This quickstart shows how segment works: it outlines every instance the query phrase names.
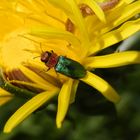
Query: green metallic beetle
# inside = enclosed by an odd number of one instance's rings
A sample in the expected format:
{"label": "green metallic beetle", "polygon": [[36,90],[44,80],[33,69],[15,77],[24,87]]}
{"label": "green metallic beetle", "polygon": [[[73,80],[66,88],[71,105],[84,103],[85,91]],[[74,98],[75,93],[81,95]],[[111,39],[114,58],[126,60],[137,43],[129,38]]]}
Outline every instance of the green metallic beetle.
{"label": "green metallic beetle", "polygon": [[56,72],[57,72],[72,78],[75,79],[79,79],[85,77],[86,73],[86,69],[78,62],[64,56],[59,56],[55,53],[53,51],[49,52],[50,51],[46,51],[42,53],[41,56],[41,61],[45,63],[45,64],[48,68],[48,70],[52,68],[54,68]]}

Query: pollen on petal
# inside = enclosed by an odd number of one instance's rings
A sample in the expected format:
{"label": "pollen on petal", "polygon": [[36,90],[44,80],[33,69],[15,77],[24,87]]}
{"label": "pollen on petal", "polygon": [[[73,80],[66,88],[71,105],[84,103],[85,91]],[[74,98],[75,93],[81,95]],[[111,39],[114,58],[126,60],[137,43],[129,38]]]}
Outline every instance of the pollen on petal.
{"label": "pollen on petal", "polygon": [[103,11],[99,5],[93,0],[94,1],[88,0],[84,0],[84,3],[88,5],[95,13],[100,20],[105,23],[106,23],[106,20],[105,15]]}

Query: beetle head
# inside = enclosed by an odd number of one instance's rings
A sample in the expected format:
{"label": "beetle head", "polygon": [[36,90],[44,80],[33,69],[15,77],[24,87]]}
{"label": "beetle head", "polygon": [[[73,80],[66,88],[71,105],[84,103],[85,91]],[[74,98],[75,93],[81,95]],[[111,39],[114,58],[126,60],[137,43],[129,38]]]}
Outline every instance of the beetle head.
{"label": "beetle head", "polygon": [[42,53],[41,56],[41,61],[45,63],[47,63],[48,62],[50,57],[51,57],[52,53],[47,51],[46,51]]}

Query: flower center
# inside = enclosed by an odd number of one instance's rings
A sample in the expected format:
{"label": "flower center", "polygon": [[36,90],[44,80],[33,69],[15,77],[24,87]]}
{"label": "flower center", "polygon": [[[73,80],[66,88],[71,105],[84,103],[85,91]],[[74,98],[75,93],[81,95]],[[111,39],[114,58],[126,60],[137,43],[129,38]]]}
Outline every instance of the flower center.
{"label": "flower center", "polygon": [[30,59],[33,58],[33,54],[28,52],[27,49],[31,49],[35,47],[32,41],[29,40],[24,38],[25,37],[19,36],[25,33],[26,32],[22,29],[19,29],[15,31],[6,36],[2,44],[1,51],[2,52],[1,55],[2,64],[1,64],[4,69],[5,67],[5,70],[10,70],[18,68],[22,63],[27,61],[30,57]]}

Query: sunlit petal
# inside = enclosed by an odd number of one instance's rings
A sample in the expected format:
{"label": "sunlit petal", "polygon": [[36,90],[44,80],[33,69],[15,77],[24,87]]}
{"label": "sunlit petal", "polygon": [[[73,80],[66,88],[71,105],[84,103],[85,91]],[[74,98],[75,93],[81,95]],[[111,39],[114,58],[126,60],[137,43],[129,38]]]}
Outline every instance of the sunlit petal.
{"label": "sunlit petal", "polygon": [[71,33],[66,31],[54,28],[46,27],[42,28],[44,27],[40,28],[35,29],[37,28],[32,28],[30,34],[38,37],[44,38],[59,39],[68,41],[68,43],[70,43],[75,46],[79,46],[80,44],[80,42],[78,38]]}
{"label": "sunlit petal", "polygon": [[40,85],[29,82],[20,81],[16,80],[12,80],[8,82],[13,83],[14,83],[27,86],[40,89],[44,90],[48,90],[48,87],[44,85]]}
{"label": "sunlit petal", "polygon": [[84,78],[80,79],[82,81],[93,87],[99,91],[100,91],[102,95],[108,99],[110,101],[116,103],[120,100],[120,97],[114,89],[105,81],[101,78],[94,74],[90,72],[87,72],[87,74]]}
{"label": "sunlit petal", "polygon": [[[60,128],[68,110],[70,104],[74,102],[77,89],[80,80],[99,91],[106,98],[113,103],[117,103],[120,99],[120,97],[110,84],[101,78],[89,71],[95,68],[103,68],[116,67],[129,64],[140,63],[140,52],[136,51],[118,52],[111,54],[100,56],[96,56],[96,53],[102,50],[127,38],[136,32],[140,30],[140,20],[139,16],[140,8],[140,0],[111,0],[112,3],[105,2],[107,0],[38,0],[0,0],[0,20],[1,18],[0,26],[2,27],[0,30],[0,64],[2,71],[4,81],[1,85],[6,91],[0,88],[0,106],[12,98],[12,94],[17,97],[26,98],[28,101],[15,112],[5,125],[4,132],[9,132],[26,118],[33,112],[44,104],[53,97],[58,94],[58,107],[56,119],[57,128]],[[65,65],[70,72],[79,67],[80,63],[85,68],[87,73],[80,79],[72,79],[74,76],[67,77],[67,72],[65,69]],[[60,60],[60,56],[64,57],[62,64],[63,65],[56,73],[56,68]],[[70,66],[65,60],[69,60]],[[53,52],[57,54],[54,58]],[[61,70],[65,72],[60,75]],[[50,68],[49,72],[46,68]],[[104,2],[106,3],[97,3],[99,2]],[[45,55],[41,56],[43,52]],[[87,9],[81,9],[87,7]]]}
{"label": "sunlit petal", "polygon": [[57,127],[60,128],[67,112],[69,106],[70,98],[71,90],[73,81],[74,80],[70,79],[68,81],[64,83],[59,94],[58,99],[58,107],[56,121]]}
{"label": "sunlit petal", "polygon": [[120,17],[113,22],[114,27],[115,26],[119,25],[130,18],[134,16],[140,12],[140,1],[136,1],[136,2],[129,5],[123,10],[125,11],[122,11],[122,13]]}
{"label": "sunlit petal", "polygon": [[135,1],[136,0],[121,0],[127,3],[128,4],[129,4]]}
{"label": "sunlit petal", "polygon": [[96,68],[104,68],[117,67],[126,65],[131,64],[139,64],[140,62],[140,52],[136,51],[128,51],[124,52],[114,53],[112,54],[100,56],[90,57],[85,60],[86,65],[89,69]]}
{"label": "sunlit petal", "polygon": [[54,90],[56,91],[46,91],[41,93],[37,95],[27,102],[14,113],[7,122],[4,128],[4,132],[8,133],[9,132],[20,123],[34,111],[50,99],[57,94],[58,91]]}
{"label": "sunlit petal", "polygon": [[72,11],[72,12],[74,16],[75,23],[77,27],[79,30],[81,37],[82,41],[82,45],[79,47],[83,48],[81,50],[81,55],[86,55],[87,53],[87,47],[88,49],[91,45],[89,41],[89,37],[85,23],[84,19],[80,11],[78,6],[77,5],[75,0],[67,0],[67,1],[71,7]]}
{"label": "sunlit petal", "polygon": [[28,78],[32,80],[32,81],[41,85],[47,85],[45,86],[49,88],[47,89],[52,89],[56,87],[54,86],[38,75],[34,72],[27,68],[21,65],[20,68],[21,71],[28,77],[30,77]]}
{"label": "sunlit petal", "polygon": [[[107,16],[108,24],[106,24],[106,27],[102,28],[101,32],[101,34],[105,33],[118,26],[119,25],[120,25],[124,22],[131,18],[140,12],[140,1],[137,1],[129,5],[122,9],[119,9],[113,12],[112,12],[108,15]],[[101,28],[99,25],[98,24],[98,28]],[[118,16],[116,19],[115,17],[118,15]],[[122,13],[120,16],[120,12]]]}
{"label": "sunlit petal", "polygon": [[94,0],[90,1],[92,0],[84,0],[84,3],[88,5],[95,13],[100,20],[105,23],[106,22],[105,15],[103,11],[99,5],[100,4],[97,4]]}
{"label": "sunlit petal", "polygon": [[60,1],[56,0],[48,0],[49,2],[57,7],[58,7],[63,10],[67,13],[68,13],[72,12],[70,11],[70,7],[67,2],[63,0],[58,0]]}
{"label": "sunlit petal", "polygon": [[140,19],[138,19],[134,21],[129,21],[124,24],[119,28],[110,32],[105,34],[98,39],[97,38],[96,42],[93,42],[94,46],[90,48],[90,52],[88,53],[92,54],[110,46],[123,40],[127,38],[136,32],[140,30]]}
{"label": "sunlit petal", "polygon": [[[0,23],[0,27],[3,27],[1,28],[0,29],[0,41],[9,33],[14,30],[16,30],[16,29],[21,27],[22,25],[23,27],[23,20],[19,17],[9,12],[0,11],[0,16],[1,22]],[[10,23],[8,26],[7,23]]]}

